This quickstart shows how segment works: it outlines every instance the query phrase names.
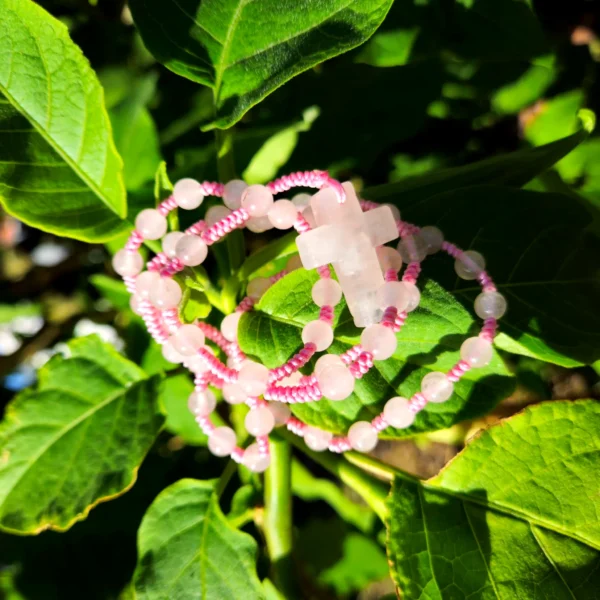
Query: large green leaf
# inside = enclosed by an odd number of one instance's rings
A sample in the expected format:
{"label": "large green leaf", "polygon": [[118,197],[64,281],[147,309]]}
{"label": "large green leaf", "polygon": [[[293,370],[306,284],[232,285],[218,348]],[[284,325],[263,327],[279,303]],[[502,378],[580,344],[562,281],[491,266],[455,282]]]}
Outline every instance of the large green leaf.
{"label": "large green leaf", "polygon": [[130,5],[135,22],[146,45],[156,58],[171,70],[192,80],[213,88],[217,115],[211,126],[225,129],[238,121],[249,109],[291,78],[325,60],[354,48],[370,37],[384,18],[393,0],[331,0],[325,3],[318,0],[282,3],[277,0],[254,2],[247,0],[182,0],[131,0]]}
{"label": "large green leaf", "polygon": [[511,599],[523,598],[588,599],[597,598],[600,561],[600,496],[597,492],[597,474],[600,467],[600,404],[589,399],[575,402],[553,402],[535,406],[483,432],[437,476],[421,484],[395,478],[389,498],[388,551],[393,579],[406,600],[421,598],[440,599],[448,598]]}
{"label": "large green leaf", "polygon": [[[396,395],[409,397],[419,390],[421,380],[428,372],[449,369],[459,360],[459,347],[474,326],[474,319],[454,298],[430,280],[424,288],[420,308],[412,313],[398,336],[398,346],[393,358],[377,363],[362,380],[357,381],[354,394],[346,400],[337,403],[324,399],[318,402],[292,406],[293,413],[310,423],[333,431],[344,432],[352,422],[360,418],[371,419],[382,410],[384,401]],[[311,289],[317,278],[317,274],[300,269],[288,275],[268,290],[254,311],[244,315],[240,323],[239,340],[244,352],[256,356],[270,368],[280,365],[301,348],[301,330],[306,323],[317,318],[319,309],[312,302]],[[384,437],[395,438],[445,428],[457,422],[486,413],[512,391],[512,383],[501,360],[496,356],[488,367],[469,372],[455,387],[455,393],[450,401],[442,404],[431,405],[419,413],[414,425],[407,430],[385,430]],[[341,304],[336,308],[335,339],[330,351],[337,353],[343,352],[360,340],[360,331],[354,327],[345,305]]]}
{"label": "large green leaf", "polygon": [[8,405],[4,420],[0,425],[0,528],[17,533],[37,533],[45,529],[65,530],[75,522],[84,518],[96,504],[122,494],[134,484],[139,465],[157,436],[164,420],[157,406],[159,377],[148,378],[141,369],[94,336],[70,342],[71,358],[55,357],[39,372],[40,383],[37,389],[23,391]]}
{"label": "large green leaf", "polygon": [[32,226],[61,235],[89,241],[97,241],[116,235],[123,227],[122,219],[127,211],[122,174],[122,163],[113,143],[110,123],[104,105],[102,88],[85,58],[69,37],[66,27],[30,0],[0,0],[0,13],[2,17],[2,34],[0,38],[0,199],[7,211]]}
{"label": "large green leaf", "polygon": [[173,598],[179,600],[253,600],[265,597],[255,569],[256,543],[249,535],[238,531],[231,527],[221,511],[215,489],[216,482],[183,479],[163,491],[150,506],[140,526],[138,537],[138,564],[134,579],[136,597],[140,600],[165,600]]}

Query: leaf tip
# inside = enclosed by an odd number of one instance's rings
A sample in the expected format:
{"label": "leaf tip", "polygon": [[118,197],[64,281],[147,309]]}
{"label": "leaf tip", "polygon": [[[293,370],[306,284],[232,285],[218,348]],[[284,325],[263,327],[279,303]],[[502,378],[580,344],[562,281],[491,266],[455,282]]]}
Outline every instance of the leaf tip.
{"label": "leaf tip", "polygon": [[592,110],[588,109],[582,109],[578,111],[578,118],[580,119],[583,129],[589,134],[591,134],[595,128],[596,120],[596,115]]}

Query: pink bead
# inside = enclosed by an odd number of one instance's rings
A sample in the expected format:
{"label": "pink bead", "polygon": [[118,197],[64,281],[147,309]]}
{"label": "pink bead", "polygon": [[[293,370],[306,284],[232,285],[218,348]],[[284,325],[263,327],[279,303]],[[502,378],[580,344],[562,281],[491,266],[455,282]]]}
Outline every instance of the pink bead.
{"label": "pink bead", "polygon": [[325,354],[318,359],[315,364],[314,373],[316,377],[324,368],[331,366],[344,367],[345,366],[342,360],[338,355],[332,354]]}
{"label": "pink bead", "polygon": [[164,236],[167,230],[167,219],[155,209],[145,209],[138,214],[135,220],[135,228],[145,240],[155,240]]}
{"label": "pink bead", "polygon": [[229,456],[236,446],[236,439],[235,432],[229,427],[224,426],[215,428],[210,435],[208,441],[208,449],[216,456]]}
{"label": "pink bead", "polygon": [[397,345],[397,340],[395,334],[391,329],[380,324],[375,324],[367,327],[363,330],[361,337],[361,344],[364,349],[372,354],[375,360],[385,360],[391,357],[396,349]]}
{"label": "pink bead", "polygon": [[243,313],[241,312],[233,312],[225,317],[221,323],[220,329],[222,334],[229,341],[234,343],[237,339],[237,335],[239,323]]}
{"label": "pink bead", "polygon": [[176,254],[176,245],[179,240],[184,237],[184,233],[177,231],[166,234],[162,241],[162,249],[165,255],[166,255],[170,258],[175,258]]}
{"label": "pink bead", "polygon": [[353,449],[362,452],[370,452],[376,447],[378,440],[378,436],[377,432],[368,421],[356,421],[349,429],[347,437],[349,442]]}
{"label": "pink bead", "polygon": [[122,249],[116,252],[112,260],[112,264],[115,272],[123,277],[138,275],[143,268],[144,264],[142,256],[137,252],[132,252]]}
{"label": "pink bead", "polygon": [[471,337],[464,341],[460,349],[460,353],[461,359],[468,363],[472,367],[482,367],[486,365],[491,361],[493,354],[492,346],[490,342],[479,337]]}
{"label": "pink bead", "polygon": [[148,299],[152,290],[154,289],[161,278],[157,272],[153,271],[144,271],[137,276],[135,281],[136,293],[140,298]]}
{"label": "pink bead", "polygon": [[309,193],[301,193],[295,195],[291,200],[296,208],[297,212],[303,212],[310,204],[312,197]]}
{"label": "pink bead", "polygon": [[167,361],[175,364],[179,364],[183,362],[185,357],[184,357],[178,352],[175,349],[168,340],[161,346],[161,351],[163,356]]}
{"label": "pink bead", "polygon": [[232,405],[244,403],[248,396],[242,388],[238,383],[227,383],[222,387],[223,395],[225,401]]}
{"label": "pink bead", "polygon": [[304,344],[312,343],[316,345],[317,351],[322,351],[327,349],[332,343],[334,338],[334,334],[331,325],[320,320],[314,320],[305,325],[302,331],[302,340]]}
{"label": "pink bead", "polygon": [[466,251],[458,256],[455,261],[455,271],[460,278],[467,280],[475,280],[485,267],[485,259],[481,254],[475,251]]}
{"label": "pink bead", "polygon": [[427,255],[427,246],[425,242],[418,234],[406,236],[398,245],[398,251],[402,258],[403,262],[407,263],[414,262],[422,262]]}
{"label": "pink bead", "polygon": [[241,195],[248,186],[243,180],[233,180],[224,185],[223,201],[226,207],[232,210],[238,210],[241,206]]}
{"label": "pink bead", "polygon": [[183,209],[190,210],[198,208],[204,200],[204,196],[199,182],[190,178],[184,178],[175,183],[173,191],[173,196],[178,206]]}
{"label": "pink bead", "polygon": [[293,254],[288,260],[286,264],[286,270],[289,272],[302,268],[302,263],[300,259],[299,254]]}
{"label": "pink bead", "polygon": [[291,411],[287,405],[281,402],[269,402],[268,407],[273,415],[276,427],[285,425],[287,421],[291,416]]}
{"label": "pink bead", "polygon": [[256,217],[250,218],[246,223],[246,228],[250,231],[254,233],[261,233],[268,230],[274,228],[269,218],[265,215],[266,216]]}
{"label": "pink bead", "polygon": [[315,304],[320,307],[327,305],[334,306],[338,304],[342,297],[342,289],[338,282],[332,279],[321,279],[315,283],[312,288],[312,297]]}
{"label": "pink bead", "polygon": [[[195,374],[201,374],[206,372],[210,370],[209,363],[201,356],[197,354],[185,357],[184,364]],[[210,347],[205,347],[206,351],[212,354],[215,354]]]}
{"label": "pink bead", "polygon": [[436,253],[441,250],[444,238],[442,231],[438,228],[433,226],[426,226],[420,230],[419,234],[425,243],[429,255]]}
{"label": "pink bead", "polygon": [[261,454],[258,444],[254,443],[247,447],[244,451],[242,462],[250,471],[257,473],[263,472],[270,466],[271,459],[269,454]]}
{"label": "pink bead", "polygon": [[302,213],[302,217],[307,221],[313,230],[316,226],[316,220],[311,206],[307,206]]}
{"label": "pink bead", "polygon": [[266,406],[263,406],[250,410],[247,414],[244,422],[246,430],[253,436],[262,436],[267,435],[271,432],[275,425],[275,420],[271,411]]}
{"label": "pink bead", "polygon": [[139,315],[141,314],[141,310],[140,303],[143,301],[137,293],[131,296],[129,304],[131,309],[134,313],[134,314]]}
{"label": "pink bead", "polygon": [[267,278],[261,277],[257,277],[249,282],[247,286],[247,295],[251,298],[258,300],[267,290],[271,286],[271,282]]}
{"label": "pink bead", "polygon": [[273,204],[273,196],[269,189],[265,186],[256,184],[250,186],[244,190],[241,200],[241,205],[248,213],[252,217],[259,217],[267,215]]}
{"label": "pink bead", "polygon": [[483,319],[493,318],[498,319],[502,317],[505,313],[507,308],[507,303],[505,298],[500,292],[483,292],[477,296],[474,306],[476,314]]}
{"label": "pink bead", "polygon": [[196,353],[205,343],[205,336],[201,329],[194,325],[188,324],[184,324],[178,329],[176,333],[169,338],[169,340],[175,350],[184,356],[190,356]]}
{"label": "pink bead", "polygon": [[421,295],[419,289],[415,284],[407,282],[400,282],[404,288],[407,294],[408,303],[405,309],[407,312],[411,312],[417,308],[420,302]]}
{"label": "pink bead", "polygon": [[200,237],[193,235],[185,235],[177,242],[176,249],[177,258],[186,266],[198,266],[206,259],[208,252],[208,248],[205,242]]}
{"label": "pink bead", "polygon": [[437,403],[442,403],[449,399],[452,395],[454,386],[448,379],[444,373],[438,372],[431,372],[424,377],[421,384],[421,392],[428,402]]}
{"label": "pink bead", "polygon": [[377,255],[383,272],[392,269],[397,272],[401,270],[403,263],[402,258],[399,252],[393,248],[386,246],[381,246],[377,248]]}
{"label": "pink bead", "polygon": [[257,396],[263,394],[266,389],[269,376],[269,372],[267,368],[260,364],[249,361],[242,366],[239,372],[238,381],[239,384],[246,393],[251,396]]}
{"label": "pink bead", "polygon": [[214,393],[208,389],[203,391],[195,391],[188,397],[188,406],[190,410],[195,416],[200,417],[208,416],[209,414],[213,412],[216,406],[216,399]]}
{"label": "pink bead", "polygon": [[282,199],[274,202],[268,213],[268,218],[275,228],[282,230],[292,228],[297,217],[297,210],[295,205],[289,200]]}
{"label": "pink bead", "polygon": [[171,279],[163,277],[161,277],[157,282],[154,288],[150,293],[150,302],[157,308],[163,310],[176,307],[180,301],[182,296],[182,290],[178,283]]}
{"label": "pink bead", "polygon": [[231,214],[231,210],[222,205],[215,205],[208,209],[205,216],[205,222],[208,227],[211,227]]}
{"label": "pink bead", "polygon": [[307,426],[304,431],[304,440],[309,449],[318,452],[326,450],[333,437],[333,433],[311,426]]}
{"label": "pink bead", "polygon": [[377,291],[379,306],[384,310],[389,307],[395,307],[400,312],[404,311],[408,307],[409,301],[409,291],[403,282],[392,281],[388,281]]}
{"label": "pink bead", "polygon": [[415,413],[410,408],[410,404],[408,399],[401,397],[394,397],[387,401],[384,406],[383,415],[384,420],[392,427],[403,429],[409,427],[415,421]]}
{"label": "pink bead", "polygon": [[392,213],[394,220],[396,221],[400,220],[401,215],[400,211],[396,206],[392,204],[387,203],[381,205],[389,207]]}
{"label": "pink bead", "polygon": [[333,401],[343,400],[349,397],[353,392],[355,382],[354,378],[346,366],[334,365],[329,365],[320,369],[318,374],[315,374],[321,391],[323,396]]}

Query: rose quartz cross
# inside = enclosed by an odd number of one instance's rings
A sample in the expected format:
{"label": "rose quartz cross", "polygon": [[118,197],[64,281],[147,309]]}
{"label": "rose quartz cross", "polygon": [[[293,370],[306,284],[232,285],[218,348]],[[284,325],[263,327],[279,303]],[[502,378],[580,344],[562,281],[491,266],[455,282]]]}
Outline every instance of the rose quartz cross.
{"label": "rose quartz cross", "polygon": [[377,298],[378,291],[384,284],[384,279],[376,253],[376,247],[384,244],[398,237],[398,232],[391,209],[385,206],[363,213],[353,186],[349,181],[343,184],[346,195],[345,203],[339,203],[335,190],[331,187],[325,188],[313,196],[311,205],[317,228],[300,235],[296,241],[302,263],[305,269],[312,269],[331,263],[334,268],[356,326],[363,327],[379,322],[383,313]]}

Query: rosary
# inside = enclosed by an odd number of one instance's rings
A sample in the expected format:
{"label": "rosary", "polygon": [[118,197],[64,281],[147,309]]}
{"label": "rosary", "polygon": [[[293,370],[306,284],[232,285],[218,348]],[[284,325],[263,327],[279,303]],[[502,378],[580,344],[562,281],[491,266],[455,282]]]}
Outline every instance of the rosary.
{"label": "rosary", "polygon": [[[216,456],[228,456],[255,472],[263,472],[270,464],[268,434],[279,425],[302,437],[311,451],[370,452],[377,445],[379,433],[388,427],[408,428],[427,403],[443,403],[451,397],[455,383],[469,370],[489,364],[498,320],[506,312],[506,302],[485,270],[484,256],[473,250],[465,251],[444,240],[441,230],[431,226],[419,228],[402,220],[398,209],[358,198],[351,182],[341,184],[322,171],[292,173],[263,186],[236,180],[224,184],[183,179],[176,183],[172,195],[155,209],[142,210],[136,218],[135,227],[124,248],[114,255],[113,266],[131,294],[131,309],[143,319],[150,334],[162,347],[163,356],[172,363],[181,364],[193,373],[195,388],[187,403],[199,426],[208,437],[208,448]],[[410,398],[389,398],[380,414],[371,421],[356,421],[344,437],[306,424],[293,416],[287,404],[319,401],[322,397],[341,402],[353,393],[355,382],[371,369],[374,362],[391,358],[397,346],[396,335],[421,299],[416,284],[424,258],[441,250],[454,258],[456,274],[464,280],[477,280],[483,289],[475,301],[475,312],[484,322],[479,335],[465,340],[460,349],[460,360],[448,373],[432,372],[423,377],[420,390]],[[299,254],[291,257],[283,270],[269,278],[256,277],[247,284],[247,295],[233,312],[222,320],[220,330],[206,323],[182,324],[178,313],[183,291],[173,276],[187,267],[199,266],[207,257],[209,246],[223,239],[232,230],[245,227],[256,233],[273,227],[283,230],[294,228],[299,234],[296,240]],[[244,312],[250,311],[271,285],[299,267],[316,270],[320,278],[312,288],[312,299],[320,309],[319,318],[303,326],[301,351],[273,370],[247,359],[237,343],[237,327]],[[313,375],[304,375],[299,371],[317,353],[327,350],[334,340],[333,312],[343,295],[357,327],[363,328],[359,344],[340,355],[325,353],[316,360]],[[217,401],[209,386],[221,389],[224,400],[231,404],[246,403],[250,409],[245,418],[245,429],[257,440],[244,449],[237,446],[235,430],[227,426],[215,426],[210,418]],[[167,215],[174,209],[194,210],[210,195],[223,198],[224,206],[211,207],[206,216],[183,232],[167,232]],[[147,271],[139,249],[145,240],[162,240],[162,251],[147,263]],[[320,189],[313,197],[306,193],[275,201],[273,196],[296,187]],[[209,339],[227,358],[225,365],[205,343]],[[384,244],[400,238],[397,250]],[[399,273],[406,262],[406,267],[400,281]],[[338,280],[332,278],[331,264]]]}

